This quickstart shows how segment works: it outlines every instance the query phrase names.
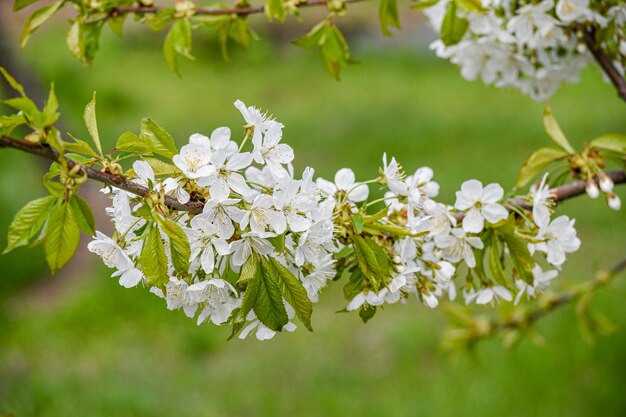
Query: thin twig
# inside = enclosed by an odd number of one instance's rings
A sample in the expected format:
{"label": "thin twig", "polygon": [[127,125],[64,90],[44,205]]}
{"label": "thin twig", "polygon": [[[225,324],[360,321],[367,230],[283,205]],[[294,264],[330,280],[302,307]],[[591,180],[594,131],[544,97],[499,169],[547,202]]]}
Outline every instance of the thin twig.
{"label": "thin twig", "polygon": [[590,51],[599,65],[615,87],[620,98],[624,101],[626,101],[626,81],[619,72],[613,63],[611,59],[596,43],[594,30],[591,28],[588,29],[582,28],[584,40],[587,47]]}
{"label": "thin twig", "polygon": [[[255,6],[253,7],[216,8],[203,8],[195,9],[193,13],[195,15],[226,15],[231,14],[240,15],[248,15],[262,13],[266,10],[264,6]],[[152,14],[168,9],[164,7],[154,6],[117,6],[110,10],[110,15],[131,14]],[[325,0],[310,0],[296,4],[296,7],[301,8],[319,6],[324,6],[329,3]],[[343,3],[355,3],[364,0],[343,0]]]}
{"label": "thin twig", "polygon": [[[69,158],[66,158],[69,168],[79,165],[89,178],[97,181],[120,189],[144,198],[150,191],[149,189],[132,181],[125,179],[121,176],[101,171],[77,162]],[[5,136],[0,136],[0,148],[11,148],[42,157],[57,162],[59,161],[59,153],[52,148],[46,145],[19,140]],[[181,211],[186,211],[192,213],[201,213],[204,206],[203,201],[193,200],[186,204],[182,204],[172,197],[165,195],[165,204],[169,207]]]}

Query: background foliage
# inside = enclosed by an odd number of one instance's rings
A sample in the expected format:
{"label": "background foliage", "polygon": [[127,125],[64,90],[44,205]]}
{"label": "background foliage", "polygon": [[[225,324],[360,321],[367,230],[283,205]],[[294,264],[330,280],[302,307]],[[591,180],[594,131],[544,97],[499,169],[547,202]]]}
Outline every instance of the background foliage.
{"label": "background foliage", "polygon": [[[509,353],[496,340],[480,345],[474,355],[453,360],[437,346],[446,317],[416,304],[387,308],[364,327],[356,315],[338,315],[340,288],[328,288],[336,297],[325,297],[313,317],[316,333],[301,332],[263,344],[253,340],[226,343],[227,329],[196,327],[182,315],[165,312],[159,300],[138,289],[126,290],[107,277],[96,258],[85,253],[73,262],[68,270],[53,279],[46,274],[42,255],[22,249],[0,261],[0,413],[12,411],[18,416],[87,415],[181,415],[316,415],[339,416],[499,414],[512,415],[623,415],[626,410],[623,352],[626,348],[626,332],[619,331],[588,346],[580,338],[570,306],[548,318],[538,326],[548,343],[541,349],[526,341]],[[43,83],[55,82],[66,129],[87,136],[81,118],[83,108],[97,89],[100,133],[106,148],[124,130],[136,130],[139,118],[150,115],[183,142],[194,131],[209,132],[219,124],[237,125],[241,118],[231,106],[236,98],[271,109],[286,124],[285,136],[298,155],[297,163],[313,165],[326,177],[345,165],[364,176],[375,170],[384,151],[397,156],[406,168],[431,165],[443,190],[454,191],[467,176],[511,185],[525,156],[547,142],[540,122],[542,107],[513,91],[500,91],[462,80],[454,68],[423,50],[418,33],[402,39],[373,39],[355,27],[352,54],[364,62],[350,69],[339,84],[322,72],[318,58],[296,48],[256,42],[246,55],[233,54],[233,64],[222,63],[213,41],[199,40],[194,51],[201,65],[182,62],[184,78],[179,80],[164,66],[153,35],[145,32],[129,33],[122,43],[107,32],[103,39],[103,48],[92,68],[84,68],[63,48],[63,28],[42,28],[22,57]],[[585,72],[582,84],[563,87],[550,103],[561,124],[575,144],[608,131],[626,132],[623,106],[594,68]],[[567,202],[561,210],[576,218],[583,245],[566,266],[559,283],[590,279],[596,259],[608,266],[623,254],[625,211],[610,212],[602,201],[582,198]],[[4,236],[13,213],[28,200],[42,194],[37,178],[27,173],[43,168],[36,159],[11,152],[0,153],[0,236]],[[596,301],[619,326],[626,324],[625,283],[618,277],[613,291],[604,291]],[[94,190],[91,201],[106,202]],[[99,228],[110,226],[106,218],[99,218]],[[24,181],[16,181],[15,172],[24,171]]]}

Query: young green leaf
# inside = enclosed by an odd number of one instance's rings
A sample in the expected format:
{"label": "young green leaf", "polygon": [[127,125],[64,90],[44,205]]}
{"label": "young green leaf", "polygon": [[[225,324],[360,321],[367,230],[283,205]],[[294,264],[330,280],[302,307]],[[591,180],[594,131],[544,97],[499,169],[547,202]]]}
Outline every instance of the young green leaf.
{"label": "young green leaf", "polygon": [[491,246],[489,250],[489,267],[496,282],[503,286],[508,287],[509,285],[506,275],[505,275],[500,255],[500,252],[498,244],[498,240],[494,238]]}
{"label": "young green leaf", "polygon": [[382,33],[387,36],[391,36],[393,34],[389,27],[393,27],[400,30],[400,22],[397,4],[397,0],[381,0],[379,8],[379,19]]}
{"label": "young green leaf", "polygon": [[169,68],[177,75],[181,78],[181,74],[178,67],[177,54],[182,55],[189,59],[193,60],[195,58],[191,55],[192,43],[191,26],[189,21],[185,19],[176,19],[168,33],[164,42],[163,49],[164,58]]}
{"label": "young green leaf", "polygon": [[18,11],[24,8],[41,0],[14,0],[13,11]]}
{"label": "young green leaf", "polygon": [[458,2],[459,7],[468,13],[475,12],[475,13],[480,12],[486,11],[487,10],[482,4],[480,0],[457,0]]}
{"label": "young green leaf", "polygon": [[233,327],[232,332],[228,339],[228,341],[241,331],[245,324],[248,313],[253,309],[257,301],[257,297],[262,284],[261,267],[259,258],[254,254],[248,258],[242,267],[240,277],[236,284],[241,285],[246,285],[245,291],[241,305],[233,311],[229,320]]}
{"label": "young green leaf", "polygon": [[148,233],[144,241],[139,261],[142,269],[147,279],[148,283],[159,287],[163,287],[169,282],[168,269],[168,263],[164,244],[157,226],[153,224]]}
{"label": "young green leaf", "polygon": [[534,261],[528,249],[527,243],[514,234],[514,229],[513,229],[508,225],[500,229],[504,241],[508,249],[513,265],[517,270],[523,280],[530,284],[533,282],[533,277],[532,270],[534,267]]}
{"label": "young green leaf", "polygon": [[436,5],[441,0],[416,0],[413,5],[410,6],[410,8],[419,10],[429,8]]}
{"label": "young green leaf", "polygon": [[72,258],[78,247],[80,236],[80,229],[73,211],[71,205],[62,200],[58,200],[58,203],[53,207],[48,220],[44,248],[46,259],[52,274],[56,274]]}
{"label": "young green leaf", "polygon": [[171,176],[178,176],[183,172],[179,168],[172,164],[168,163],[156,158],[144,157],[143,160],[148,163],[153,170],[156,176],[166,175]]}
{"label": "young green leaf", "polygon": [[92,149],[90,145],[86,142],[69,135],[73,140],[75,142],[64,142],[63,144],[65,149],[72,152],[88,156],[92,158],[97,158],[98,154]]}
{"label": "young green leaf", "polygon": [[616,134],[606,134],[592,140],[590,144],[595,147],[602,149],[616,152],[626,154],[626,135]]}
{"label": "young green leaf", "polygon": [[42,227],[50,211],[50,208],[55,200],[53,196],[46,196],[29,202],[18,211],[9,227],[7,240],[8,244],[3,254],[8,253],[18,247],[26,245],[39,231]]}
{"label": "young green leaf", "polygon": [[382,285],[384,284],[389,273],[389,262],[388,255],[370,238],[366,238],[356,234],[353,238],[353,244],[359,265],[363,274],[373,286],[375,291],[379,291]]}
{"label": "young green leaf", "polygon": [[136,154],[143,155],[152,155],[152,148],[150,140],[144,136],[140,137],[129,131],[128,131],[121,134],[115,146],[116,150],[125,151]]}
{"label": "young green leaf", "polygon": [[48,98],[46,102],[43,110],[43,114],[45,119],[44,126],[52,126],[58,119],[60,115],[57,111],[58,109],[58,101],[57,97],[55,93],[54,82],[51,86]]}
{"label": "young green leaf", "polygon": [[281,331],[283,326],[288,323],[289,319],[283,301],[283,297],[279,287],[275,269],[269,269],[261,266],[261,272],[259,282],[259,286],[255,304],[253,309],[258,319],[266,326],[270,329],[276,331]]}
{"label": "young green leaf", "polygon": [[526,184],[546,167],[552,163],[567,158],[568,153],[560,149],[554,148],[546,148],[542,148],[532,153],[525,161],[521,168],[516,181],[516,187],[524,187]]}
{"label": "young green leaf", "polygon": [[126,14],[121,14],[117,15],[114,15],[109,17],[107,21],[110,29],[119,37],[123,36],[122,35],[123,26],[127,16],[129,16]]}
{"label": "young green leaf", "polygon": [[94,58],[99,48],[99,39],[102,26],[102,21],[98,21],[86,23],[82,23],[79,21],[75,21],[71,26],[66,39],[67,44],[70,51],[76,58],[85,63],[90,63]]}
{"label": "young green leaf", "polygon": [[467,20],[458,16],[457,13],[457,2],[455,0],[449,2],[442,22],[441,33],[441,39],[445,46],[450,46],[456,44],[461,40],[466,32],[469,25]]}
{"label": "young green leaf", "polygon": [[25,91],[22,85],[17,82],[8,72],[5,68],[0,66],[0,72],[7,82],[12,88],[18,92],[19,92],[22,97],[25,97]]}
{"label": "young green leaf", "polygon": [[326,29],[328,25],[328,21],[324,20],[312,28],[308,33],[304,35],[300,38],[292,42],[293,44],[304,48],[309,49],[320,46],[322,43],[326,33]]}
{"label": "young green leaf", "polygon": [[83,232],[88,235],[91,236],[95,235],[95,219],[91,209],[86,201],[77,195],[73,195],[70,203],[76,219],[78,225]]}
{"label": "young green leaf", "polygon": [[357,234],[361,234],[363,231],[364,222],[361,213],[356,213],[351,219],[354,229],[357,233]]}
{"label": "young green leaf", "polygon": [[565,136],[562,131],[551,110],[548,106],[545,106],[544,111],[543,120],[544,128],[547,133],[551,139],[565,150],[568,154],[572,154],[576,153]]}
{"label": "young green leaf", "polygon": [[178,151],[171,135],[150,118],[144,118],[141,123],[141,127],[140,138],[150,143],[152,151],[157,154],[170,158],[172,158]]}
{"label": "young green leaf", "polygon": [[180,225],[170,220],[166,219],[160,223],[163,230],[168,236],[170,240],[171,256],[174,267],[177,272],[186,273],[189,268],[189,261],[191,253],[190,246],[187,236]]}
{"label": "young green leaf", "polygon": [[20,41],[20,48],[24,48],[33,32],[35,31],[59,10],[64,5],[64,1],[60,0],[34,11],[27,19],[24,25]]}
{"label": "young green leaf", "polygon": [[272,21],[272,19],[276,19],[281,22],[284,22],[286,15],[286,11],[285,6],[283,0],[268,0],[264,7],[265,14],[267,15],[269,21]]}
{"label": "young green leaf", "polygon": [[312,306],[311,302],[308,297],[307,293],[300,280],[293,275],[287,268],[274,258],[267,259],[263,258],[262,263],[264,269],[272,270],[272,275],[276,278],[282,294],[290,305],[294,308],[297,316],[309,331],[313,331],[311,324]]}
{"label": "young green leaf", "polygon": [[84,113],[84,120],[89,133],[93,140],[101,157],[103,154],[97,125],[96,110],[96,94],[94,91],[92,99],[85,108]]}

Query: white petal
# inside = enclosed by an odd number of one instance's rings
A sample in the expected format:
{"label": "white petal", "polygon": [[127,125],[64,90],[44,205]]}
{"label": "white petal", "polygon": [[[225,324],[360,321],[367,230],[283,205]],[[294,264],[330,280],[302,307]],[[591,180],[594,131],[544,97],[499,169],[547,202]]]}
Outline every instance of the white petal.
{"label": "white petal", "polygon": [[347,191],[351,188],[355,182],[355,174],[351,169],[347,168],[341,168],[336,174],[334,180],[336,185],[338,189],[342,190]]}
{"label": "white petal", "polygon": [[507,209],[503,206],[499,204],[492,203],[488,203],[482,207],[481,212],[485,219],[490,223],[494,224],[498,222],[507,218],[508,217],[508,213]]}
{"label": "white petal", "polygon": [[484,226],[484,220],[479,209],[473,208],[468,211],[463,219],[462,226],[465,231],[469,233],[478,233],[482,231]]}

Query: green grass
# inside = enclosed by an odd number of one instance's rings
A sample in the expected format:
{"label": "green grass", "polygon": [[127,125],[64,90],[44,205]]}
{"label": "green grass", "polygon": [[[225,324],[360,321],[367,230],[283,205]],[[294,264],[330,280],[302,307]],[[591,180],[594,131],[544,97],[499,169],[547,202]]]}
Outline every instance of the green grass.
{"label": "green grass", "polygon": [[[313,335],[301,330],[263,344],[254,340],[225,342],[228,330],[196,325],[180,312],[167,312],[163,302],[142,289],[123,290],[104,268],[85,268],[57,278],[45,277],[29,287],[3,295],[0,328],[0,413],[12,411],[18,416],[404,416],[408,415],[619,416],[626,412],[624,361],[626,332],[619,331],[589,346],[580,339],[571,307],[558,311],[538,326],[548,343],[542,349],[526,341],[513,351],[505,351],[496,340],[482,344],[473,355],[454,359],[440,350],[438,339],[447,322],[440,311],[431,311],[415,303],[387,308],[364,327],[355,315],[333,313],[342,307],[339,284],[330,286],[315,312]],[[36,36],[23,57],[45,82],[55,80],[66,127],[81,138],[87,135],[79,117],[93,90],[98,90],[98,123],[108,148],[123,130],[138,130],[140,117],[151,116],[183,143],[190,134],[228,124],[235,133],[242,120],[232,104],[237,98],[269,110],[286,125],[285,140],[295,148],[297,170],[312,165],[320,175],[329,176],[343,166],[352,167],[363,180],[375,176],[383,152],[397,156],[409,172],[422,165],[431,165],[442,188],[442,199],[450,201],[463,180],[476,178],[510,187],[525,156],[548,141],[541,127],[542,106],[513,91],[503,91],[462,80],[456,68],[389,40],[376,50],[354,50],[362,64],[346,69],[339,84],[325,74],[317,55],[289,48],[278,50],[260,43],[247,55],[234,54],[234,64],[224,64],[215,57],[214,46],[202,41],[195,45],[199,62],[183,64],[184,79],[178,80],[165,68],[152,35],[133,34],[123,42],[108,36],[93,67],[85,68],[69,56],[58,33],[48,31]],[[595,69],[585,72],[581,84],[564,87],[550,103],[567,134],[576,145],[607,131],[626,131],[625,107]],[[590,278],[598,265],[608,266],[624,253],[625,210],[614,214],[603,202],[581,198],[564,205],[561,211],[576,217],[583,246],[566,265],[558,281],[563,284]],[[9,213],[41,191],[33,179],[25,186],[16,180],[15,167],[22,167],[25,178],[36,167],[11,152],[0,155],[1,228],[7,228]],[[26,279],[42,271],[41,254],[22,250],[0,260],[1,279],[16,281],[15,273]],[[620,326],[626,325],[625,286],[620,279],[595,302]]]}

